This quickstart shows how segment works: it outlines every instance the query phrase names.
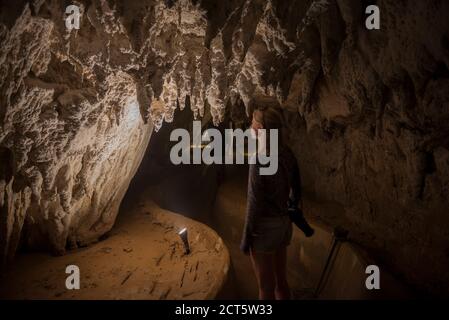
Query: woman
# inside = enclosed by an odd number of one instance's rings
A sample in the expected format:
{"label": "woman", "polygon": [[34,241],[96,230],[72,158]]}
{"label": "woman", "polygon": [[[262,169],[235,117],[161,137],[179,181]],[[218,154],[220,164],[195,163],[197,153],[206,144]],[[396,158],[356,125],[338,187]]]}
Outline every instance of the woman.
{"label": "woman", "polygon": [[[289,217],[287,201],[290,201],[291,205],[297,207],[300,196],[300,185],[299,172],[295,157],[285,143],[282,133],[282,116],[276,109],[272,108],[254,110],[251,128],[255,131],[256,137],[261,138],[260,129],[266,129],[268,135],[268,130],[273,129],[279,130],[278,153],[278,171],[273,175],[259,175],[259,169],[262,165],[258,163],[250,164],[248,184],[247,213],[241,245],[242,251],[246,254],[250,254],[254,270],[258,281],[259,293],[259,299],[290,299],[290,291],[286,275],[287,247],[290,243],[292,235],[292,223]],[[265,143],[266,153],[271,153],[269,144]]]}

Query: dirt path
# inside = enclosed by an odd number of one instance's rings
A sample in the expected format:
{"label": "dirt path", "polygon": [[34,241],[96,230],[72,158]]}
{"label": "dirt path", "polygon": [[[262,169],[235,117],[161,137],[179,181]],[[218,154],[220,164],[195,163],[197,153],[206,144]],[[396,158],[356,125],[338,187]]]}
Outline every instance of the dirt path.
{"label": "dirt path", "polygon": [[[7,299],[203,299],[214,298],[226,279],[229,266],[229,254],[221,239],[214,231],[202,224],[160,208],[153,201],[139,201],[125,214],[121,213],[120,217],[107,239],[87,248],[76,250],[60,257],[54,257],[46,254],[30,253],[19,255],[10,269],[1,280],[0,291],[0,298]],[[80,290],[68,290],[65,285],[66,279],[69,275],[65,272],[67,265],[77,265],[80,270]],[[185,256],[182,243],[177,232],[187,226],[192,253]]]}

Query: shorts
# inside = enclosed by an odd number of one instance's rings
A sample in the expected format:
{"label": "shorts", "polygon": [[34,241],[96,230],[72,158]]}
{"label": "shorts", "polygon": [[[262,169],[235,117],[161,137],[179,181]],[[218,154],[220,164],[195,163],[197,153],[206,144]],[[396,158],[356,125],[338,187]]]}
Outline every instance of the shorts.
{"label": "shorts", "polygon": [[257,217],[254,222],[253,227],[253,231],[251,234],[251,249],[256,252],[273,253],[280,249],[289,245],[292,237],[292,223],[288,215],[276,217]]}

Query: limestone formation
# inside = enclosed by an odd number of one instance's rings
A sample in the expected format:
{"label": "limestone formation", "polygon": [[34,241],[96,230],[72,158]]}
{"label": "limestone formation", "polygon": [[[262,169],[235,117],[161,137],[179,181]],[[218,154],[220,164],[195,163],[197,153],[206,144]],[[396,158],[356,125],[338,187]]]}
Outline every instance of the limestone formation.
{"label": "limestone formation", "polygon": [[60,1],[3,1],[0,16],[0,158],[0,246],[3,256],[12,256],[19,242],[34,246],[48,246],[57,252],[95,240],[112,226],[121,199],[146,147],[152,131],[173,120],[174,109],[185,107],[187,99],[196,117],[208,118],[218,125],[226,119],[227,111],[239,106],[249,113],[255,105],[270,105],[284,109],[291,135],[291,144],[299,159],[305,191],[323,201],[331,201],[343,206],[354,239],[379,253],[387,263],[410,283],[435,292],[446,291],[449,284],[449,217],[447,213],[449,193],[449,25],[447,1],[377,1],[381,14],[381,30],[366,30],[364,0],[228,0],[127,1],[111,0],[74,1],[82,8],[80,30],[67,31],[63,20],[65,8]]}

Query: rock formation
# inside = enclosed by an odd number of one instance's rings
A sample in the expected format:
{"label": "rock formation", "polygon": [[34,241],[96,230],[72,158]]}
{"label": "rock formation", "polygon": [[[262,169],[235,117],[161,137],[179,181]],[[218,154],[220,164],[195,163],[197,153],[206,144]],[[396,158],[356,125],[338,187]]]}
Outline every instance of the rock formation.
{"label": "rock formation", "polygon": [[107,0],[73,1],[81,7],[81,29],[68,31],[63,21],[65,8],[59,0],[2,2],[0,17],[0,158],[0,246],[3,256],[12,256],[20,240],[31,246],[49,246],[56,252],[95,240],[112,226],[120,201],[139,163],[152,131],[173,120],[174,110],[185,106],[187,99],[195,116],[210,120],[217,125],[229,116],[229,110],[245,107],[247,116],[255,105],[270,105],[284,109],[291,135],[291,144],[299,159],[305,191],[322,201],[330,201],[344,207],[344,216],[355,240],[380,253],[387,263],[411,283],[435,293],[447,292],[449,257],[449,133],[447,104],[449,100],[449,4],[445,1],[407,1],[380,0],[376,2],[381,11],[381,30],[366,30],[365,23],[367,1],[349,0],[240,0],[218,1],[211,0],[131,1]]}
{"label": "rock formation", "polygon": [[[151,131],[151,125],[145,125],[140,113],[137,95],[138,86],[129,70],[134,67],[134,57],[130,41],[121,24],[113,18],[112,12],[106,3],[84,8],[82,28],[77,32],[68,33],[61,15],[65,10],[57,1],[50,3],[38,1],[21,5],[9,1],[2,13],[2,23],[0,29],[1,128],[0,133],[2,173],[0,180],[1,232],[1,251],[3,257],[12,257],[20,240],[26,245],[34,247],[46,247],[57,253],[63,253],[66,247],[74,247],[94,241],[112,227],[122,198],[146,148]],[[13,12],[19,13],[15,18]]]}

